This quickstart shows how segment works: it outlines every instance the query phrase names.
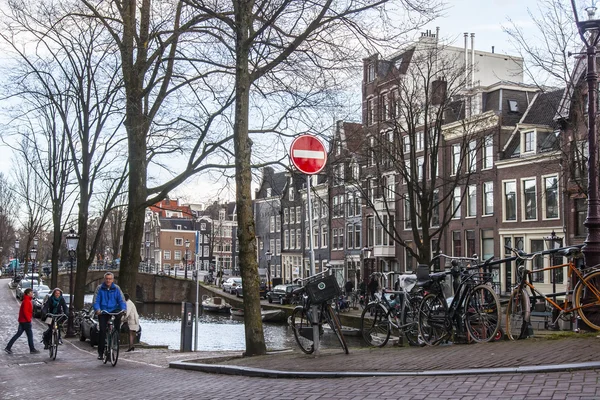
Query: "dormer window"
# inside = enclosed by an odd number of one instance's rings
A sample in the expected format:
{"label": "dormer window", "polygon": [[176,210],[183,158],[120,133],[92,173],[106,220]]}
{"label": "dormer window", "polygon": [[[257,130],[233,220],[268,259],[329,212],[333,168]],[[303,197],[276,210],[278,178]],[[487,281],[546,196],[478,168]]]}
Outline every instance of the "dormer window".
{"label": "dormer window", "polygon": [[508,102],[509,112],[514,113],[518,113],[519,111],[518,102],[515,100],[508,100]]}
{"label": "dormer window", "polygon": [[176,225],[176,230],[182,230],[182,226],[180,225]]}
{"label": "dormer window", "polygon": [[522,135],[522,149],[523,149],[522,153],[534,153],[536,149],[536,132],[537,131],[533,130],[531,131],[523,132]]}
{"label": "dormer window", "polygon": [[374,62],[370,62],[367,67],[367,82],[372,82],[375,78],[375,64]]}
{"label": "dormer window", "polygon": [[292,186],[288,189],[288,193],[289,201],[294,201],[294,187]]}
{"label": "dormer window", "polygon": [[266,195],[267,197],[271,197],[271,188],[267,188],[266,191]]}
{"label": "dormer window", "polygon": [[341,155],[342,147],[341,141],[339,139],[336,143],[336,155]]}
{"label": "dormer window", "polygon": [[219,213],[219,220],[225,220],[225,210],[220,210]]}

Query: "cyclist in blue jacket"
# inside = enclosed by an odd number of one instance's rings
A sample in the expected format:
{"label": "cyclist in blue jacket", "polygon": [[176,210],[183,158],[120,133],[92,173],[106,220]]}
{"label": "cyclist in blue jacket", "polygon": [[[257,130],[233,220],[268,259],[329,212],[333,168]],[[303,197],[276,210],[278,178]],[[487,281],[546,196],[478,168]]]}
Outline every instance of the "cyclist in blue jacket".
{"label": "cyclist in blue jacket", "polygon": [[[110,313],[125,312],[127,308],[123,293],[118,285],[114,284],[114,275],[111,271],[104,274],[104,282],[97,287],[94,296],[94,308],[95,312],[98,316],[99,324],[98,359],[103,359],[105,341],[107,326],[109,320],[111,316],[107,314],[102,314],[102,310]],[[120,327],[121,314],[115,317],[115,327]]]}

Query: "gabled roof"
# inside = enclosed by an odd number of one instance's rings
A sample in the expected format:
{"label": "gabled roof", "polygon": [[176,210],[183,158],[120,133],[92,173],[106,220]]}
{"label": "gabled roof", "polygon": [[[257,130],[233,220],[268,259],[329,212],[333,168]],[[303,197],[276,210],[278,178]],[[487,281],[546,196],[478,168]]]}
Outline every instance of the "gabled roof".
{"label": "gabled roof", "polygon": [[193,220],[189,219],[164,218],[160,218],[161,229],[168,229],[177,230],[177,225],[181,226],[180,230],[185,231],[190,231],[194,230],[193,224]]}
{"label": "gabled roof", "polygon": [[[263,174],[261,184],[259,188],[256,192],[255,198],[259,199],[271,197],[280,197],[285,187],[286,183],[286,172],[274,172],[274,169],[271,167],[265,167],[263,170]],[[267,196],[267,189],[270,188],[271,192],[270,196]]]}
{"label": "gabled roof", "polygon": [[557,114],[559,105],[565,90],[566,89],[560,89],[549,92],[541,93],[536,98],[527,111],[520,123],[525,124],[554,126],[555,122],[555,118]]}

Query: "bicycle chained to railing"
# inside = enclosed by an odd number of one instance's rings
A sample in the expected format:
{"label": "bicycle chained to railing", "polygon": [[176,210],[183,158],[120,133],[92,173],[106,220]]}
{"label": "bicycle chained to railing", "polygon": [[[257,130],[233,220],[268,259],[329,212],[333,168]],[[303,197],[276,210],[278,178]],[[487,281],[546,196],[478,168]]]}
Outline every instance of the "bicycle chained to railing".
{"label": "bicycle chained to railing", "polygon": [[60,342],[60,334],[59,330],[61,325],[67,325],[63,323],[68,319],[67,315],[63,313],[57,314],[47,313],[45,318],[50,318],[52,319],[50,323],[51,327],[50,338],[49,336],[48,345],[49,355],[50,359],[55,360],[57,355],[58,349]]}
{"label": "bicycle chained to railing", "polygon": [[[383,347],[388,343],[393,329],[398,330],[398,339],[403,334],[409,344],[413,346],[421,345],[423,341],[419,340],[417,311],[422,300],[422,290],[416,286],[418,276],[414,274],[400,274],[399,279],[399,290],[391,291],[384,287],[376,293],[375,300],[368,303],[361,314],[360,329],[363,338],[367,344],[376,347]],[[383,277],[386,285],[390,282],[389,276],[397,273],[393,272],[381,273],[377,272],[371,275],[371,279]]]}
{"label": "bicycle chained to railing", "polygon": [[[446,340],[452,340],[456,342],[462,339],[467,341],[488,342],[497,339],[500,326],[500,315],[501,309],[498,296],[492,287],[491,273],[487,271],[493,257],[483,262],[477,258],[455,257],[440,254],[437,256],[451,261],[451,267],[448,272],[429,273],[429,266],[419,266],[417,272],[418,281],[416,286],[421,286],[424,291],[424,297],[419,307],[418,320],[418,328],[421,339],[428,345],[436,345]],[[453,278],[454,297],[446,298],[443,287],[445,279],[448,274]],[[465,262],[469,265],[460,265]]]}
{"label": "bicycle chained to railing", "polygon": [[292,328],[295,340],[302,351],[307,354],[318,352],[320,339],[324,332],[323,324],[327,323],[336,336],[344,352],[348,354],[348,347],[344,337],[339,319],[331,304],[340,295],[340,289],[334,276],[332,275],[325,275],[329,269],[326,269],[322,272],[304,279],[296,280],[304,285],[300,288],[294,290],[293,295],[301,299],[299,305],[295,307],[290,318],[290,324]]}
{"label": "bicycle chained to railing", "polygon": [[125,312],[121,311],[114,313],[109,312],[102,310],[101,313],[102,314],[111,316],[107,322],[107,326],[106,330],[104,351],[103,358],[103,363],[106,364],[110,360],[112,366],[114,367],[117,363],[119,355],[119,333],[120,327],[115,326],[115,319],[117,316],[125,314]]}
{"label": "bicycle chained to railing", "polygon": [[[529,254],[527,254],[520,250],[505,246],[509,250],[522,262],[517,271],[518,282],[511,294],[506,312],[507,335],[512,341],[526,337],[532,309],[535,305],[537,299],[543,299],[545,303],[550,304],[557,312],[552,321],[552,326],[557,326],[558,321],[561,320],[578,323],[575,314],[592,329],[600,331],[600,265],[583,270],[578,268],[574,260],[582,256],[581,251],[581,246],[574,246]],[[546,294],[536,287],[532,278],[533,274],[565,268],[567,266],[567,286],[564,292]],[[568,262],[543,268],[528,270],[524,263],[549,254],[557,254],[568,258]],[[562,302],[557,299],[559,297],[563,298]]]}

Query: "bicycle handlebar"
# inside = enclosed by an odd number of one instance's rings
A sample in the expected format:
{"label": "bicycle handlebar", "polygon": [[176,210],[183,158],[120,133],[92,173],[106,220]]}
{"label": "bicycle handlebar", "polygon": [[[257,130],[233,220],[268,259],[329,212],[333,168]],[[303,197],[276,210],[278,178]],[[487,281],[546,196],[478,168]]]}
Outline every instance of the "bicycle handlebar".
{"label": "bicycle handlebar", "polygon": [[61,313],[62,314],[58,314],[46,313],[46,316],[61,318],[62,317],[68,318],[67,314]]}
{"label": "bicycle handlebar", "polygon": [[123,314],[125,314],[125,311],[121,310],[121,311],[114,313],[116,312],[109,312],[105,310],[101,310],[100,313],[106,315],[117,316]]}

